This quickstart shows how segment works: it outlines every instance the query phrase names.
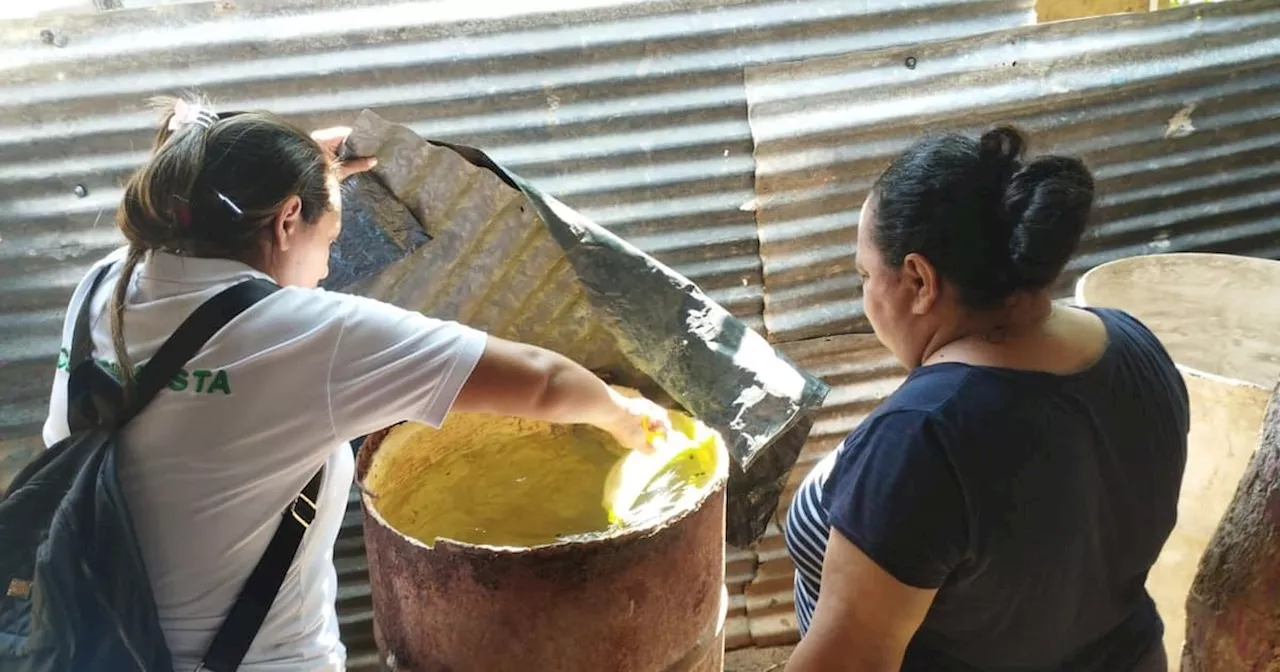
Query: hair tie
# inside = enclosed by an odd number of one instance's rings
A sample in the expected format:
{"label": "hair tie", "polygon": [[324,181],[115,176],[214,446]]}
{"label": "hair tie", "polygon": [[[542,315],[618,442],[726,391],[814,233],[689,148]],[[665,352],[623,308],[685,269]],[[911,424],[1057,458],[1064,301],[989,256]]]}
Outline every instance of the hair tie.
{"label": "hair tie", "polygon": [[218,115],[211,110],[201,105],[183,100],[178,100],[175,104],[173,113],[168,124],[168,131],[174,132],[187,125],[194,124],[207,130],[218,121]]}
{"label": "hair tie", "polygon": [[191,217],[188,205],[185,199],[175,195],[173,198],[172,211],[178,225],[181,229],[189,229],[191,226]]}

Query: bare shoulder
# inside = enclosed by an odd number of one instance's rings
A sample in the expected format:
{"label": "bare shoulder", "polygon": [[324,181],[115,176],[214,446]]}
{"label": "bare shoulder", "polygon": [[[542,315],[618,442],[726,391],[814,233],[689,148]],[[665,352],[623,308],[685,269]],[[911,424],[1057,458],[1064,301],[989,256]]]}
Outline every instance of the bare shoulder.
{"label": "bare shoulder", "polygon": [[1078,350],[1088,359],[1097,359],[1107,347],[1109,339],[1106,323],[1096,314],[1084,309],[1072,306],[1057,306],[1047,323],[1045,331],[1048,337],[1057,339],[1070,348]]}
{"label": "bare shoulder", "polygon": [[1107,348],[1109,339],[1105,323],[1095,313],[1071,306],[1056,306],[1045,322],[1041,331],[1028,340],[1022,350],[1020,359],[1030,365],[1026,367],[1057,374],[1071,374],[1086,370],[1102,358]]}

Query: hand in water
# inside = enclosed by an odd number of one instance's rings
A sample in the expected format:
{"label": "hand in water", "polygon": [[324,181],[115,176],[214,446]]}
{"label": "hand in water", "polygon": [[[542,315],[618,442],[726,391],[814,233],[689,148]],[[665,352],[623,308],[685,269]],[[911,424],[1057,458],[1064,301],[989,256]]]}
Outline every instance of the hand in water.
{"label": "hand in water", "polygon": [[661,444],[672,430],[667,411],[648,399],[627,397],[614,392],[614,396],[619,405],[617,416],[603,428],[610,432],[620,443],[628,448],[647,454],[653,453]]}

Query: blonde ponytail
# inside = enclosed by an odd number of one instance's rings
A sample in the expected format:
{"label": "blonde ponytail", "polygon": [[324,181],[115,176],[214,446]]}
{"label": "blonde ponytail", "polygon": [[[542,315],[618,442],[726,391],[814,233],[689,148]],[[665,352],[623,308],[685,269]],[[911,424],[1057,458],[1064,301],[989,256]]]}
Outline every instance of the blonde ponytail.
{"label": "blonde ponytail", "polygon": [[143,249],[131,244],[114,289],[110,307],[110,328],[112,343],[117,363],[120,369],[121,379],[126,399],[132,398],[135,381],[132,361],[128,353],[124,330],[123,320],[128,288],[135,270],[145,253]]}

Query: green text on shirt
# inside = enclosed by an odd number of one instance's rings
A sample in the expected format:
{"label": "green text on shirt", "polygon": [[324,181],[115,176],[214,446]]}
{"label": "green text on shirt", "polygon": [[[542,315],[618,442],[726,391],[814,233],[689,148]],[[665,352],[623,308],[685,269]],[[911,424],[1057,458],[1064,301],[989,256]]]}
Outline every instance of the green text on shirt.
{"label": "green text on shirt", "polygon": [[[229,395],[232,391],[227,372],[221,369],[214,370],[198,369],[190,371],[182,368],[171,380],[168,386],[170,390],[178,392],[187,391],[195,393],[221,393]],[[121,378],[121,371],[118,363],[102,359],[97,359],[99,366],[109,373],[119,382]],[[69,351],[65,348],[61,348],[56,365],[58,369],[69,372]],[[142,369],[146,363],[135,366],[135,377]]]}

